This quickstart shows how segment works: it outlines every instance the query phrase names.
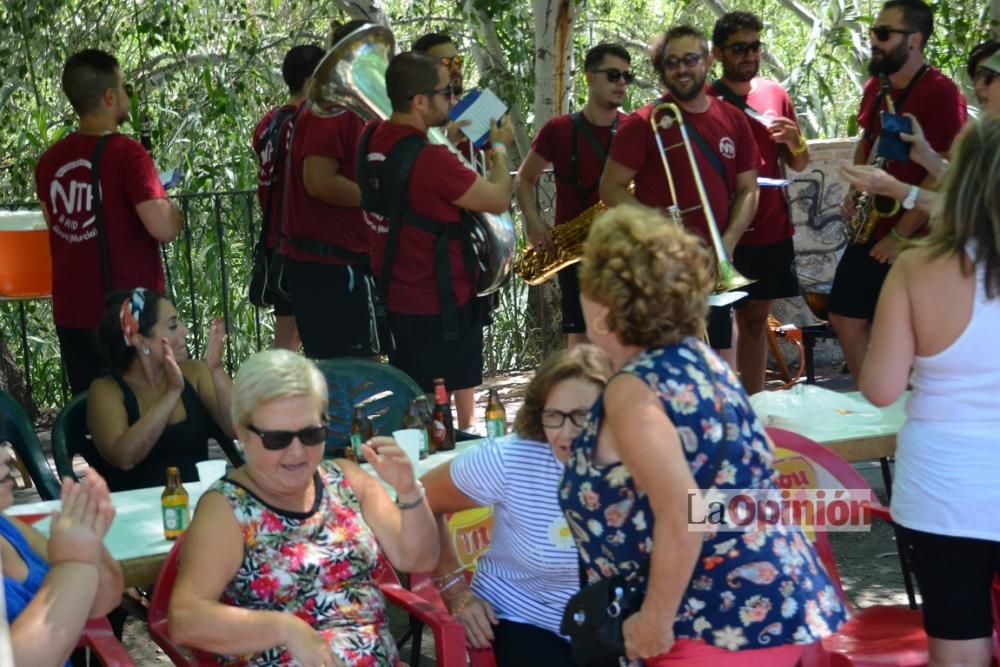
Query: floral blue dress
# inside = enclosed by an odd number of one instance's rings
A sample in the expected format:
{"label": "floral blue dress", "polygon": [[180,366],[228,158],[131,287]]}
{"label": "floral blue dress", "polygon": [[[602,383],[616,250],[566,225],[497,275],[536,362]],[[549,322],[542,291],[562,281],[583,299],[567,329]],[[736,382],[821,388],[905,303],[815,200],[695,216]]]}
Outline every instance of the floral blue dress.
{"label": "floral blue dress", "polygon": [[[845,621],[845,610],[829,577],[811,545],[798,529],[776,526],[761,532],[706,532],[702,551],[674,623],[675,638],[700,641],[729,650],[765,648],[791,643],[812,643],[835,630]],[[702,341],[690,338],[668,347],[643,351],[621,370],[642,379],[658,397],[677,431],[694,479],[701,489],[776,488],[773,452],[740,384],[731,370]],[[648,499],[622,463],[598,467],[591,460],[603,414],[603,396],[595,404],[581,434],[575,442],[560,485],[560,501],[580,551],[583,573],[591,583],[620,574],[636,573],[653,550],[654,517]],[[707,479],[713,466],[718,468],[713,480]]]}

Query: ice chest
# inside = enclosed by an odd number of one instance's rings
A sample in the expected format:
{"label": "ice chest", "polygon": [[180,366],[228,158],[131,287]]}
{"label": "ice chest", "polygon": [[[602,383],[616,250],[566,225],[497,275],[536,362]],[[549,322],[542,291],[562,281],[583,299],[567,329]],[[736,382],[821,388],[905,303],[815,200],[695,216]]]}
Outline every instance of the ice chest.
{"label": "ice chest", "polygon": [[0,211],[0,297],[33,297],[50,295],[52,290],[52,271],[47,228],[41,211]]}

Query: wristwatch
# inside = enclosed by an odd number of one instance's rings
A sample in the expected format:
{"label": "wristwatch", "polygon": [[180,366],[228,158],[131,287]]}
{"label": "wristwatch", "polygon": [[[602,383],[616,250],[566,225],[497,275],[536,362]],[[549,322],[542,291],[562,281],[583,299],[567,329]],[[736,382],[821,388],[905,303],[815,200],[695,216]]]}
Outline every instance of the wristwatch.
{"label": "wristwatch", "polygon": [[913,209],[915,207],[919,193],[920,188],[916,185],[911,185],[910,189],[905,199],[903,199],[901,204],[904,209],[909,210]]}

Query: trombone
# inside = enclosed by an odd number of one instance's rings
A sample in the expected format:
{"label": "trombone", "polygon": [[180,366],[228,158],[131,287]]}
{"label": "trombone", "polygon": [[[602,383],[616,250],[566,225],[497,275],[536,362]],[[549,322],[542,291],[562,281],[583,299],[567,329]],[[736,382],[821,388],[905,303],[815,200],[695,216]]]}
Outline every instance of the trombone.
{"label": "trombone", "polygon": [[[682,225],[682,215],[701,208],[704,213],[712,246],[716,259],[716,273],[715,294],[737,290],[756,281],[746,278],[735,269],[722,242],[721,235],[707,196],[680,108],[674,102],[662,102],[653,108],[650,117],[650,123],[656,142],[672,200],[668,210],[671,221],[678,225]],[[679,207],[676,188],[667,157],[667,151],[683,145],[685,150],[701,204],[682,211]],[[675,123],[679,126],[682,142],[665,147],[658,129],[668,129]]]}

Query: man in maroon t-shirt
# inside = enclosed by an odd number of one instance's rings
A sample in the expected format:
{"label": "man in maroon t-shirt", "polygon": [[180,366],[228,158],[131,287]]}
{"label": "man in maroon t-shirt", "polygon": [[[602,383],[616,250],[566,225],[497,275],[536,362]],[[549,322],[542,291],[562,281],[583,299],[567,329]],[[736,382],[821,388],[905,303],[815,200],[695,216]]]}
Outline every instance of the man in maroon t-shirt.
{"label": "man in maroon t-shirt", "polygon": [[[511,184],[506,154],[514,135],[508,121],[489,131],[493,150],[488,178],[484,179],[464,165],[447,146],[420,145],[405,183],[393,183],[403,166],[399,163],[397,145],[415,136],[424,141],[428,128],[446,126],[452,93],[448,70],[438,60],[423,53],[407,52],[394,57],[386,71],[386,85],[393,111],[388,121],[374,123],[363,140],[366,176],[359,175],[365,201],[365,218],[373,234],[372,269],[388,299],[389,320],[397,348],[390,355],[390,363],[408,373],[426,391],[432,391],[435,377],[443,377],[449,392],[474,389],[482,380],[482,340],[481,313],[476,295],[477,265],[470,258],[465,210],[500,213],[510,208]],[[405,200],[404,215],[391,229],[384,205]],[[458,412],[459,429],[471,425],[472,413]],[[389,262],[388,281],[383,280]]]}
{"label": "man in maroon t-shirt", "polygon": [[[864,133],[856,145],[853,163],[867,164],[874,144],[881,131],[881,112],[888,108],[880,93],[880,76],[887,77],[896,114],[908,113],[917,118],[931,147],[944,155],[967,118],[966,101],[955,84],[938,70],[925,63],[924,49],[933,29],[933,12],[922,0],[889,0],[883,6],[870,31],[872,54],[868,70],[873,76],[865,83],[857,120]],[[829,320],[836,332],[851,374],[857,379],[868,346],[871,324],[880,290],[891,265],[900,250],[902,240],[918,233],[929,217],[915,207],[916,195],[903,200],[900,213],[877,219],[870,241],[862,244],[848,243],[838,264],[830,297]],[[915,186],[928,185],[933,179],[924,168],[911,160],[889,162],[886,171],[901,181]],[[843,212],[846,221],[854,214],[853,193],[848,193]]]}
{"label": "man in maroon t-shirt", "polygon": [[[543,221],[538,209],[536,193],[537,182],[543,171],[551,164],[555,173],[556,197],[555,225],[561,225],[575,218],[598,202],[598,185],[613,137],[619,124],[627,117],[620,109],[627,86],[633,79],[628,51],[619,44],[599,44],[588,51],[585,57],[584,68],[588,89],[587,102],[580,112],[553,117],[540,130],[519,169],[515,188],[529,243],[539,248],[552,248],[550,227]],[[580,304],[577,264],[558,272],[562,305],[562,329],[567,336],[569,346],[587,342],[585,324]]]}
{"label": "man in maroon t-shirt", "polygon": [[[282,76],[289,89],[289,96],[284,105],[271,108],[258,123],[253,133],[252,146],[258,158],[258,198],[262,213],[267,219],[267,233],[264,241],[269,255],[273,255],[282,226],[284,179],[287,162],[286,148],[294,114],[304,99],[314,70],[325,53],[318,45],[296,45],[286,53],[282,66]],[[301,343],[293,314],[291,301],[278,290],[273,289],[270,276],[266,288],[266,299],[273,304],[275,317],[274,336],[274,347],[297,351]]]}
{"label": "man in maroon t-shirt", "polygon": [[[711,60],[705,36],[693,26],[681,25],[669,29],[654,50],[653,64],[668,92],[663,97],[637,110],[622,123],[614,139],[600,185],[601,199],[609,206],[635,202],[663,211],[673,204],[660,153],[650,123],[650,114],[661,101],[672,101],[680,108],[691,139],[698,172],[704,185],[710,208],[729,257],[754,216],[758,197],[757,172],[760,156],[746,116],[731,105],[722,103],[707,94],[705,84]],[[708,240],[709,236],[706,215],[701,203],[687,156],[682,146],[679,128],[675,122],[667,129],[659,129],[677,189],[678,206],[686,229]],[[708,328],[709,343],[732,364],[732,307],[711,307]],[[629,183],[634,183],[635,195],[628,192]]]}
{"label": "man in maroon t-shirt", "polygon": [[[788,94],[779,83],[757,76],[760,64],[762,21],[750,12],[734,11],[716,21],[712,37],[714,58],[722,64],[722,78],[710,85],[710,93],[747,114],[761,157],[759,176],[772,179],[784,179],[783,164],[802,172],[809,163],[809,153]],[[757,281],[745,288],[751,298],[736,309],[737,338],[737,366],[743,385],[749,395],[763,390],[767,355],[767,323],[773,299],[798,296],[798,286],[794,264],[793,228],[783,188],[765,185],[760,190],[758,208],[750,226],[740,238],[733,256],[734,265],[741,274]]]}
{"label": "man in maroon t-shirt", "polygon": [[63,360],[73,394],[87,390],[103,370],[94,332],[105,311],[106,279],[95,215],[91,164],[100,136],[109,136],[99,161],[101,206],[107,255],[107,280],[112,290],[144,287],[162,291],[165,284],[158,243],[174,240],[183,225],[181,213],[167,197],[148,152],[138,142],[117,133],[118,125],[129,117],[129,99],[116,58],[102,51],[90,49],[69,56],[62,73],[62,88],[79,118],[79,128],[50,147],[39,159],[35,172],[36,190],[50,232],[49,237],[53,271],[53,315]]}

